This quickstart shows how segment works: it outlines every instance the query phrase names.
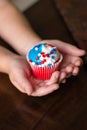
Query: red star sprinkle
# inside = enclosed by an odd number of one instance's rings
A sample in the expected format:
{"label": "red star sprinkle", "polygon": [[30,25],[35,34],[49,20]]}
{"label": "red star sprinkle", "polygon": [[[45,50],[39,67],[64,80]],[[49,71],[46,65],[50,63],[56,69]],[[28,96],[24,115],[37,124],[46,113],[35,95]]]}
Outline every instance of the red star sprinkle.
{"label": "red star sprinkle", "polygon": [[50,53],[51,54],[53,54],[52,50]]}
{"label": "red star sprinkle", "polygon": [[45,53],[44,55],[41,56],[46,57]]}
{"label": "red star sprinkle", "polygon": [[46,54],[46,57],[49,57],[49,54]]}
{"label": "red star sprinkle", "polygon": [[39,60],[38,56],[37,58],[36,56],[36,60]]}
{"label": "red star sprinkle", "polygon": [[49,46],[54,47],[52,44],[49,44]]}
{"label": "red star sprinkle", "polygon": [[46,62],[46,59],[44,59],[44,62]]}
{"label": "red star sprinkle", "polygon": [[32,60],[28,60],[31,62],[32,62]]}
{"label": "red star sprinkle", "polygon": [[41,61],[41,64],[44,64],[44,61]]}
{"label": "red star sprinkle", "polygon": [[40,53],[43,55],[46,53],[42,52]]}

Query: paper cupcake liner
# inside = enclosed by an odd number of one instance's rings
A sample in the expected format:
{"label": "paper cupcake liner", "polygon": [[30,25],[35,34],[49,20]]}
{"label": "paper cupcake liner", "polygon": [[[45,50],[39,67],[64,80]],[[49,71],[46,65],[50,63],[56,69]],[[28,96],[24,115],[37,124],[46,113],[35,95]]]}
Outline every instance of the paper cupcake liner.
{"label": "paper cupcake liner", "polygon": [[60,54],[60,58],[58,62],[57,62],[53,65],[49,67],[50,66],[40,67],[38,65],[34,65],[30,64],[32,69],[33,75],[37,78],[38,78],[42,80],[46,80],[50,78],[53,72],[54,72],[59,69],[58,68],[58,67],[63,58],[62,54],[61,56]]}

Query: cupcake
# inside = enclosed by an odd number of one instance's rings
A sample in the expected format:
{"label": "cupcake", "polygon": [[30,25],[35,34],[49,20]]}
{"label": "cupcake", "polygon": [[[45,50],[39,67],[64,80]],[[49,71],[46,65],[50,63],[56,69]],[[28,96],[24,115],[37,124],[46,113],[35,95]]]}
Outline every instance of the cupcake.
{"label": "cupcake", "polygon": [[59,49],[51,44],[47,43],[41,43],[37,45],[32,48],[27,54],[27,60],[29,63],[32,69],[33,75],[37,78],[41,79],[42,80],[46,80],[50,78],[53,72],[54,72],[59,69],[58,68],[58,67],[60,63],[62,60],[62,54],[57,50]]}

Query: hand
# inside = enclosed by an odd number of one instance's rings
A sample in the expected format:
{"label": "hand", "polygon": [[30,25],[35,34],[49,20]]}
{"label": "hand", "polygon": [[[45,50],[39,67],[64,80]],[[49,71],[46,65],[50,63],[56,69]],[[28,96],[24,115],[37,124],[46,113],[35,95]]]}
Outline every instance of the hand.
{"label": "hand", "polygon": [[59,82],[65,83],[66,82],[66,78],[70,77],[71,75],[75,75],[74,76],[78,74],[80,68],[83,62],[81,58],[79,57],[82,56],[85,54],[85,51],[74,46],[64,42],[57,40],[47,40],[47,42],[49,42],[56,46],[57,48],[58,46],[58,50],[63,54],[63,60],[60,65],[59,67],[60,73]]}
{"label": "hand", "polygon": [[28,95],[35,96],[43,96],[50,93],[59,88],[59,84],[57,83],[59,75],[59,72],[58,71],[54,72],[50,79],[45,81],[34,78],[32,74],[30,65],[28,63],[24,57],[20,56],[16,56],[11,62],[9,68],[9,77],[13,85],[20,91],[24,93],[27,93]]}
{"label": "hand", "polygon": [[10,79],[14,86],[22,92],[32,96],[43,96],[48,94],[59,88],[59,86],[58,82],[65,82],[65,79],[71,75],[77,75],[79,71],[79,69],[82,63],[82,59],[79,57],[82,56],[85,54],[85,51],[77,48],[76,47],[60,41],[56,40],[47,40],[47,42],[51,42],[52,43],[56,46],[57,46],[59,50],[63,55],[63,60],[59,67],[59,71],[54,72],[49,80],[45,80],[45,81],[34,78],[32,74],[30,65],[29,65],[24,57],[19,56],[13,59],[10,65],[9,74]]}

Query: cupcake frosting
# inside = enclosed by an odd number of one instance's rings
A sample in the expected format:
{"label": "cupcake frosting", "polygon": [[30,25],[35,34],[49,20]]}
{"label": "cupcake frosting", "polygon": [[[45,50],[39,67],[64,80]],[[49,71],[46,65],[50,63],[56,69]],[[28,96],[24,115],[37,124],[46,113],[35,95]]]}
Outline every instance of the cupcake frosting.
{"label": "cupcake frosting", "polygon": [[42,44],[39,44],[35,46],[28,52],[27,56],[27,60],[33,65],[37,65],[41,67],[48,66],[50,66],[57,62],[60,58],[60,53],[59,53],[57,48],[54,46],[50,44],[44,43],[40,43]]}

